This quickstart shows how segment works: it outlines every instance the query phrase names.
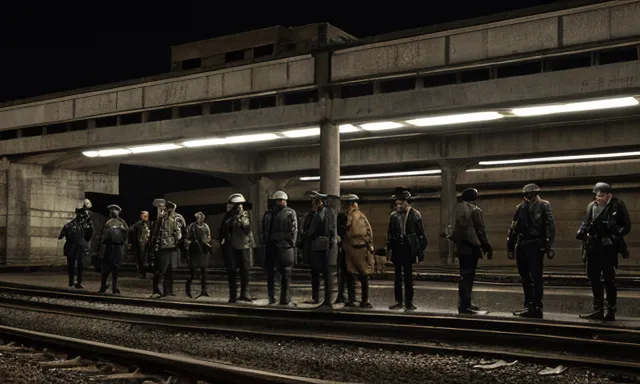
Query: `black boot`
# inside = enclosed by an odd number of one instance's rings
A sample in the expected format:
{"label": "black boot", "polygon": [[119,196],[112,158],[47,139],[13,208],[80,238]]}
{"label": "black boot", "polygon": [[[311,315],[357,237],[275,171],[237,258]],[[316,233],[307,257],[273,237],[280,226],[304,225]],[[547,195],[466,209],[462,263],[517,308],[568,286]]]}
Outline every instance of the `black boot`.
{"label": "black boot", "polygon": [[594,320],[603,320],[604,318],[604,312],[603,303],[600,301],[594,301],[593,305],[593,309],[590,313],[580,314],[579,317],[583,319]]}
{"label": "black boot", "polygon": [[70,275],[68,279],[68,281],[69,287],[73,287],[74,285],[74,276],[72,275]]}
{"label": "black boot", "polygon": [[523,309],[515,311],[513,313],[514,316],[519,316],[524,313],[529,311],[529,308],[532,307],[532,303],[526,302],[525,301],[524,307]]}
{"label": "black boot", "polygon": [[542,309],[540,306],[533,306],[529,308],[524,312],[518,315],[517,316],[525,318],[534,318],[541,319],[543,318],[543,314]]}
{"label": "black boot", "polygon": [[186,295],[190,298],[192,298],[191,287],[191,285],[193,280],[192,278],[188,278],[185,285],[185,291]]}
{"label": "black boot", "polygon": [[398,310],[403,308],[403,304],[402,302],[398,302],[395,304],[390,306],[389,309],[392,310]]}
{"label": "black boot", "polygon": [[604,310],[604,315],[603,320],[606,321],[615,321],[615,317],[616,307],[614,306],[607,306],[605,312]]}

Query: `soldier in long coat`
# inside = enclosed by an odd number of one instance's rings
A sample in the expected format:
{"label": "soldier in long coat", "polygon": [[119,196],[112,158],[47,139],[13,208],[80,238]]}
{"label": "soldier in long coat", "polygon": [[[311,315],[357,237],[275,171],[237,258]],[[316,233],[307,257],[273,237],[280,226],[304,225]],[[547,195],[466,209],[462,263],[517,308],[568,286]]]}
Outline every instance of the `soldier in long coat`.
{"label": "soldier in long coat", "polygon": [[211,232],[208,224],[204,222],[205,216],[202,212],[195,213],[196,222],[190,224],[188,228],[185,243],[185,247],[188,249],[189,261],[191,272],[190,276],[187,280],[185,290],[188,297],[192,297],[191,292],[191,284],[196,277],[200,274],[201,286],[201,293],[196,299],[201,296],[208,296],[207,287],[207,277],[208,259],[211,252]]}
{"label": "soldier in long coat", "polygon": [[[343,209],[347,215],[347,223],[345,237],[343,243],[347,272],[360,280],[362,291],[362,300],[360,304],[361,308],[371,308],[372,306],[369,301],[369,293],[368,278],[374,272],[375,264],[372,229],[370,224],[364,213],[359,210],[358,204],[359,196],[352,194],[341,196],[343,204]],[[349,298],[349,301],[353,302],[355,298]]]}
{"label": "soldier in long coat", "polygon": [[104,248],[103,266],[102,267],[100,293],[105,293],[108,288],[107,281],[110,274],[112,278],[112,293],[116,295],[120,295],[120,291],[117,285],[118,279],[119,266],[124,256],[127,243],[127,236],[129,229],[125,221],[119,217],[121,209],[118,205],[113,204],[108,206],[110,218],[103,228],[101,239],[101,244]]}
{"label": "soldier in long coat", "polygon": [[179,227],[175,220],[174,215],[170,213],[175,209],[175,204],[168,202],[163,199],[156,199],[153,204],[158,210],[157,219],[154,223],[151,244],[153,256],[152,258],[154,265],[153,293],[152,297],[163,297],[172,294],[172,276],[173,268],[177,267],[178,253],[177,247],[182,235]]}

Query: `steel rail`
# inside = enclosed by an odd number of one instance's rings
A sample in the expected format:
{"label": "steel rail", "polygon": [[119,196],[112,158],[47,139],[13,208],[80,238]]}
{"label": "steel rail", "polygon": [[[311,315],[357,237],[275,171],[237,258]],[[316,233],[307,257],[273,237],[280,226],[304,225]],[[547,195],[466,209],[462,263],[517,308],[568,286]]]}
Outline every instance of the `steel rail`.
{"label": "steel rail", "polygon": [[277,383],[300,384],[327,384],[335,382],[279,374],[275,373],[244,368],[181,356],[172,355],[130,348],[40,332],[5,326],[0,326],[0,335],[7,339],[21,342],[28,345],[35,344],[39,346],[46,346],[61,350],[78,352],[87,357],[97,357],[119,362],[129,366],[134,365],[155,372],[159,371],[176,374],[187,378],[205,380],[213,380],[217,383]]}
{"label": "steel rail", "polygon": [[[318,322],[313,323],[306,321],[307,328],[314,328],[313,332],[306,330],[296,332],[292,330],[291,324],[281,324],[284,331],[278,331],[273,323],[263,323],[262,327],[271,327],[270,331],[243,328],[236,322],[231,326],[213,326],[206,323],[202,317],[191,319],[178,317],[128,313],[69,306],[48,303],[44,306],[40,303],[26,301],[19,305],[16,301],[12,303],[0,302],[2,307],[99,320],[117,321],[130,324],[148,327],[158,327],[189,332],[215,332],[226,333],[242,336],[294,340],[305,342],[328,344],[338,344],[375,349],[387,349],[418,353],[450,353],[499,358],[512,358],[544,363],[560,363],[576,365],[640,371],[640,364],[637,360],[640,344],[624,342],[570,338],[555,336],[441,327],[427,327],[411,325],[334,322],[330,323],[333,334],[317,332]],[[432,340],[463,342],[484,346],[478,347],[463,345],[445,345],[441,343],[399,342],[394,341],[374,340],[370,338],[376,329],[388,330],[378,335],[419,339],[427,337]],[[591,352],[598,351],[603,356],[582,356],[574,353],[587,351]],[[523,344],[530,348],[532,340],[540,350],[523,350]],[[573,348],[572,355],[566,353],[569,347]],[[556,347],[557,351],[550,351],[551,346]],[[260,319],[269,322],[274,319]],[[512,348],[505,349],[507,345]]]}

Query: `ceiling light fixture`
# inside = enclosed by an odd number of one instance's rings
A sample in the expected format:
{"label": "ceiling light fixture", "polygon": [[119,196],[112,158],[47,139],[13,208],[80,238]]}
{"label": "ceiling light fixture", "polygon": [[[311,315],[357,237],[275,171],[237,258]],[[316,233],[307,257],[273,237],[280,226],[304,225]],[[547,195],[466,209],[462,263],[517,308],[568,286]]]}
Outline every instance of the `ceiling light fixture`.
{"label": "ceiling light fixture", "polygon": [[590,160],[614,158],[629,157],[636,157],[640,156],[640,151],[633,152],[608,153],[604,154],[593,154],[583,155],[563,156],[545,157],[537,158],[515,159],[506,160],[482,161],[477,164],[481,165],[501,165],[514,164],[537,163],[549,162],[564,161]]}
{"label": "ceiling light fixture", "polygon": [[517,108],[510,110],[514,115],[522,117],[554,114],[561,113],[607,109],[635,106],[639,104],[638,100],[633,97],[625,97],[621,98],[618,98],[571,103],[529,107],[525,108]]}
{"label": "ceiling light fixture", "polygon": [[186,141],[182,143],[183,146],[191,148],[192,147],[212,146],[215,145],[222,145],[226,143],[225,139],[221,138],[209,138],[211,139],[206,139],[194,140]]}
{"label": "ceiling light fixture", "polygon": [[472,122],[489,121],[504,118],[504,115],[494,111],[484,112],[461,114],[422,118],[407,120],[406,123],[420,127],[446,125]]}
{"label": "ceiling light fixture", "polygon": [[361,128],[367,131],[380,131],[384,130],[400,128],[404,127],[404,125],[396,122],[376,122],[374,123],[359,124]]}
{"label": "ceiling light fixture", "polygon": [[141,153],[145,153],[163,151],[178,149],[183,148],[183,146],[171,143],[163,144],[132,147],[126,148],[130,151],[135,154]]}
{"label": "ceiling light fixture", "polygon": [[318,127],[312,127],[314,128],[299,129],[295,130],[291,130],[282,132],[283,135],[289,138],[294,138],[307,137],[320,135],[320,128]]}
{"label": "ceiling light fixture", "polygon": [[[432,175],[440,174],[442,170],[423,170],[419,171],[410,171],[404,172],[384,173],[364,174],[356,175],[344,175],[340,176],[340,180],[352,180],[384,178],[397,177],[413,176]],[[316,181],[320,180],[320,176],[307,176],[303,177],[299,177],[301,181]]]}
{"label": "ceiling light fixture", "polygon": [[355,126],[351,124],[345,124],[339,126],[339,132],[342,133],[348,133],[359,132],[362,131]]}

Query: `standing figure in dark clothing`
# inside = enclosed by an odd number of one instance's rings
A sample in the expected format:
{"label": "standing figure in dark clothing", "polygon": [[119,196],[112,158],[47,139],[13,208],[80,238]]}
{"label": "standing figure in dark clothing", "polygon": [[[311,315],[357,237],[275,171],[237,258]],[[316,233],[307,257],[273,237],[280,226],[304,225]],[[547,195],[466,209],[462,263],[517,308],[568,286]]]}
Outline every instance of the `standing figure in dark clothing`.
{"label": "standing figure in dark clothing", "polygon": [[[344,247],[344,241],[347,231],[347,215],[344,211],[337,214],[337,230],[338,238],[337,245],[338,249],[337,260],[337,274],[338,292],[336,300],[334,304],[344,303],[345,307],[353,307],[357,306],[357,302],[355,302],[355,281],[353,275],[347,272],[345,248]],[[345,298],[345,287],[348,295]]]}
{"label": "standing figure in dark clothing", "polygon": [[528,184],[523,187],[524,202],[517,206],[511,226],[508,233],[507,242],[508,259],[516,259],[518,271],[521,277],[525,301],[525,306],[524,310],[514,312],[515,316],[531,318],[543,318],[542,304],[543,292],[543,263],[545,255],[550,259],[555,255],[552,246],[555,238],[556,226],[550,203],[539,196],[540,187],[535,184]]}
{"label": "standing figure in dark clothing", "polygon": [[119,217],[121,209],[118,205],[108,205],[110,219],[106,223],[103,229],[101,239],[101,245],[104,246],[104,253],[101,277],[101,282],[100,293],[104,293],[108,290],[107,279],[111,273],[112,278],[112,293],[117,295],[121,294],[117,284],[118,278],[119,266],[124,256],[127,242],[127,236],[129,229],[127,225],[123,219]]}
{"label": "standing figure in dark clothing", "polygon": [[137,271],[142,279],[146,279],[146,270],[145,265],[151,232],[151,225],[149,221],[149,213],[146,211],[141,211],[140,220],[135,223],[130,229],[130,243],[136,255]]}
{"label": "standing figure in dark clothing", "polygon": [[179,227],[171,213],[175,208],[175,204],[167,202],[163,199],[155,199],[153,205],[158,209],[157,218],[153,226],[151,241],[151,257],[154,267],[153,290],[152,298],[164,297],[172,294],[172,289],[171,285],[173,268],[177,266],[178,253],[177,248],[182,235]]}
{"label": "standing figure in dark clothing", "polygon": [[[595,200],[588,205],[586,217],[577,234],[577,238],[583,242],[584,255],[587,266],[587,275],[592,285],[593,299],[593,311],[579,316],[586,319],[610,321],[615,320],[615,316],[617,301],[617,290],[615,284],[615,271],[618,266],[618,253],[622,254],[623,258],[629,258],[629,253],[623,237],[629,234],[631,227],[631,221],[627,208],[623,201],[613,196],[613,189],[608,183],[598,182],[594,188]],[[606,309],[604,303],[604,295],[606,289]]]}
{"label": "standing figure in dark clothing", "polygon": [[274,205],[272,209],[265,212],[262,223],[262,239],[265,250],[265,267],[267,274],[267,283],[269,303],[276,304],[275,291],[275,276],[277,270],[281,277],[279,305],[296,306],[291,301],[291,280],[293,267],[295,260],[295,247],[298,234],[298,229],[296,212],[287,206],[288,195],[283,191],[276,191],[273,195]]}
{"label": "standing figure in dark clothing", "polygon": [[[246,201],[242,194],[237,193],[230,195],[227,206],[227,212],[223,218],[222,224],[220,228],[220,238],[222,249],[224,263],[228,273],[229,295],[228,303],[235,303],[239,300],[245,302],[252,302],[248,295],[250,253],[255,244],[249,216],[249,212],[244,210],[243,205]],[[237,297],[237,274],[238,268],[240,271],[240,278],[241,288],[240,297]]]}
{"label": "standing figure in dark clothing", "polygon": [[207,290],[207,275],[208,261],[211,250],[211,232],[209,226],[204,222],[205,216],[202,212],[195,213],[196,222],[189,225],[186,238],[185,245],[188,249],[190,269],[190,276],[187,280],[185,290],[188,297],[192,297],[191,292],[191,284],[199,273],[201,282],[201,293],[196,298],[203,296],[209,296]]}
{"label": "standing figure in dark clothing", "polygon": [[471,299],[474,280],[479,258],[482,258],[484,252],[487,256],[487,260],[491,260],[493,256],[493,250],[487,239],[482,210],[474,204],[477,199],[478,193],[476,189],[471,188],[463,191],[455,208],[453,216],[455,220],[452,233],[448,238],[456,244],[458,249],[459,267],[460,271],[458,312],[462,314],[477,314],[479,309],[477,306],[473,305]]}
{"label": "standing figure in dark clothing", "polygon": [[83,280],[84,258],[89,255],[90,245],[90,241],[92,237],[94,228],[89,211],[92,207],[90,199],[84,199],[82,207],[75,209],[76,216],[62,228],[59,239],[65,238],[64,254],[67,258],[69,287],[74,287],[78,289],[83,289],[82,280]]}
{"label": "standing figure in dark clothing", "polygon": [[324,301],[322,305],[325,308],[332,308],[332,275],[333,269],[330,265],[330,253],[332,248],[336,246],[336,215],[332,208],[326,205],[325,201],[329,196],[315,191],[311,191],[308,196],[312,199],[312,206],[314,213],[308,230],[305,234],[305,241],[309,242],[312,251],[311,264],[312,299],[310,303],[317,304],[319,301],[320,275],[323,275],[324,285]]}
{"label": "standing figure in dark clothing", "polygon": [[[409,191],[403,190],[396,195],[392,196],[399,211],[391,213],[389,221],[387,247],[391,252],[391,260],[395,266],[395,272],[394,291],[396,303],[388,308],[394,310],[403,308],[403,300],[405,309],[409,311],[417,309],[413,304],[414,293],[412,268],[414,263],[424,261],[424,253],[428,244],[426,232],[420,212],[411,207],[412,196]],[[405,293],[404,300],[402,286],[404,276]]]}

